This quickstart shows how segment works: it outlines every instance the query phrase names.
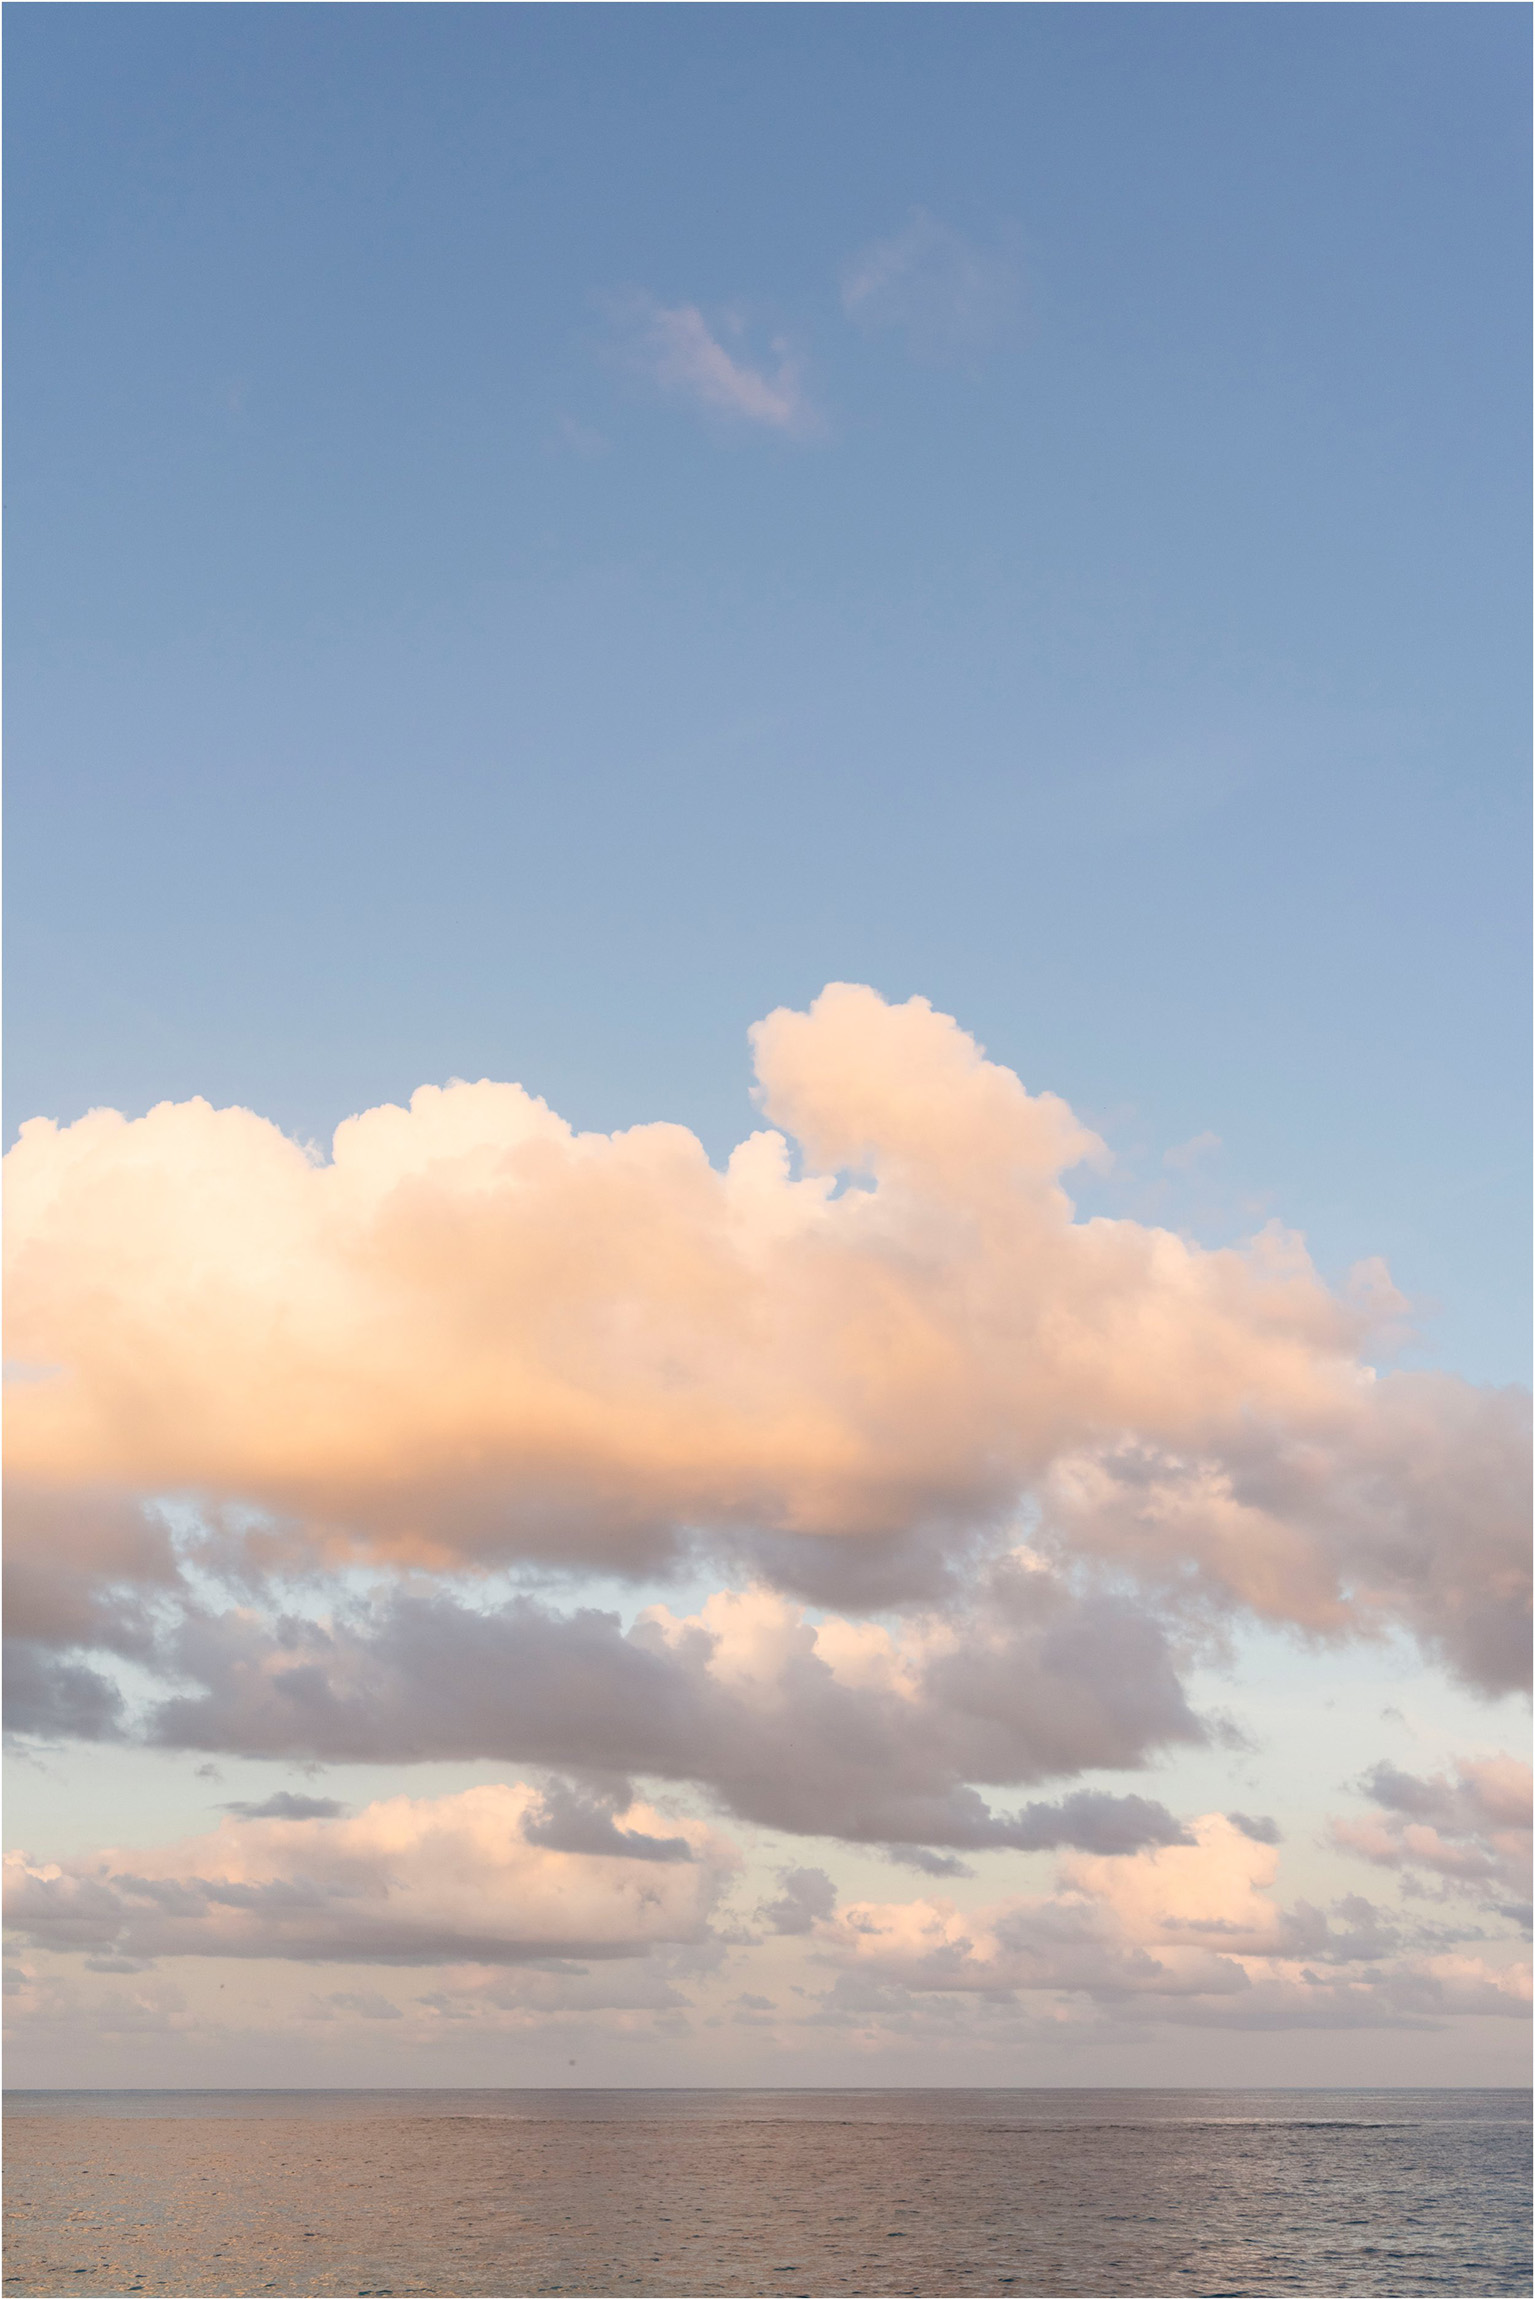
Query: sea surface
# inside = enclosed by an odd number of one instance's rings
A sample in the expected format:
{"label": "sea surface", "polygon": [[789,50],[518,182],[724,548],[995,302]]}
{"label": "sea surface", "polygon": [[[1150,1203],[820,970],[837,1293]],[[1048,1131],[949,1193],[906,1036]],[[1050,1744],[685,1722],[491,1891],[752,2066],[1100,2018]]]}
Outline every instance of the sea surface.
{"label": "sea surface", "polygon": [[571,2091],[15,2092],[6,2094],[6,2294],[347,2295],[743,2294],[990,2295],[1498,2295],[1530,2292],[1530,2094],[1511,2091],[873,2090]]}

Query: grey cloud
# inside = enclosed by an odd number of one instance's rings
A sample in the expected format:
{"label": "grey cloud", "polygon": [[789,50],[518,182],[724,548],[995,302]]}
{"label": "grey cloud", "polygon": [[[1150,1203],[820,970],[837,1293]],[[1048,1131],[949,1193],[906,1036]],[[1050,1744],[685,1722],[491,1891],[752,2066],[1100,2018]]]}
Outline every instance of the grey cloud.
{"label": "grey cloud", "polygon": [[126,1730],[126,1703],[110,1671],[110,1659],[125,1659],[152,1667],[167,1615],[187,1599],[187,1591],[168,1531],[158,1517],[131,1496],[85,1488],[57,1494],[11,1479],[5,1495],[4,1622],[4,1726],[7,1739],[119,1739]]}
{"label": "grey cloud", "polygon": [[809,1934],[818,1920],[830,1917],[836,1908],[836,1887],[825,1871],[817,1868],[796,1868],[779,1872],[783,1891],[778,1899],[759,1908],[758,1917],[777,1934],[794,1936]]}
{"label": "grey cloud", "polygon": [[59,1495],[11,1482],[6,1492],[4,1581],[4,1720],[7,1737],[117,1739],[124,1731],[125,1702],[111,1674],[87,1660],[88,1653],[151,1661],[160,1627],[155,1602],[177,1591],[180,1574],[166,1528],[129,1497],[87,1489]]}
{"label": "grey cloud", "polygon": [[40,1742],[73,1737],[102,1743],[123,1737],[125,1706],[120,1690],[110,1678],[81,1659],[59,1655],[25,1639],[7,1637],[4,1642],[4,1685],[6,1734]]}
{"label": "grey cloud", "polygon": [[599,1856],[665,1861],[691,1861],[694,1851],[686,1838],[677,1836],[663,1838],[617,1826],[613,1806],[629,1804],[628,1793],[605,1798],[587,1793],[565,1781],[554,1781],[544,1791],[541,1812],[524,1819],[523,1834],[527,1842],[553,1850]]}
{"label": "grey cloud", "polygon": [[[248,1614],[186,1617],[166,1663],[207,1690],[165,1701],[151,1728],[160,1745],[277,1757],[406,1762],[431,1758],[503,1758],[564,1771],[631,1773],[704,1784],[731,1813],[770,1827],[876,1845],[934,1847],[956,1852],[1075,1844],[1102,1851],[1178,1841],[1178,1824],[1157,1804],[1084,1792],[1057,1806],[995,1810],[971,1783],[1017,1784],[1142,1762],[1155,1748],[1202,1739],[1156,1625],[1116,1598],[1072,1596],[1043,1573],[996,1566],[968,1612],[952,1623],[953,1643],[925,1654],[908,1689],[845,1681],[819,1656],[810,1624],[793,1631],[769,1677],[742,1679],[715,1668],[717,1637],[697,1624],[672,1637],[643,1619],[626,1635],[615,1616],[588,1609],[560,1616],[525,1598],[485,1613],[446,1598],[395,1595],[326,1626],[293,1617],[265,1627]],[[569,1812],[544,1826],[576,1826]]]}
{"label": "grey cloud", "polygon": [[1383,1761],[1359,1783],[1360,1792],[1379,1809],[1379,1816],[1334,1818],[1333,1842],[1380,1867],[1404,1872],[1410,1881],[1438,1878],[1441,1891],[1464,1893],[1513,1921],[1529,1926],[1532,1840],[1530,1767],[1522,1760],[1501,1756],[1459,1759],[1454,1775],[1415,1776]]}
{"label": "grey cloud", "polygon": [[1161,1804],[1136,1796],[1113,1796],[1099,1791],[1078,1791],[1056,1804],[1029,1804],[1015,1817],[1009,1843],[1021,1850],[1043,1850],[1069,1847],[1099,1854],[1129,1853],[1148,1847],[1192,1844],[1188,1831]]}
{"label": "grey cloud", "polygon": [[925,1846],[886,1843],[881,1849],[889,1861],[933,1877],[968,1878],[975,1874],[972,1864],[954,1854],[939,1854]]}
{"label": "grey cloud", "polygon": [[242,1820],[284,1819],[289,1820],[331,1819],[343,1816],[349,1807],[335,1799],[311,1797],[279,1790],[260,1802],[229,1801],[220,1808]]}
{"label": "grey cloud", "polygon": [[1234,1810],[1226,1816],[1230,1822],[1252,1841],[1262,1844],[1276,1846],[1283,1841],[1282,1834],[1276,1822],[1270,1816],[1252,1816]]}

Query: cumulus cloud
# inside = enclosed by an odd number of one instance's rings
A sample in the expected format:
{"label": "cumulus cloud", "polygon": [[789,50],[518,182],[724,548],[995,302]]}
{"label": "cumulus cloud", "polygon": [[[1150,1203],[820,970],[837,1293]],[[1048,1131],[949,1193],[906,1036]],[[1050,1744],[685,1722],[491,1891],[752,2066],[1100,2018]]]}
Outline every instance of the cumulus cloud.
{"label": "cumulus cloud", "polygon": [[[667,1835],[687,1841],[688,1859],[657,1861],[626,1846],[612,1853],[556,1850],[532,1833],[547,1807],[537,1790],[520,1784],[485,1786],[435,1800],[398,1797],[368,1806],[354,1818],[231,1820],[209,1835],[150,1850],[104,1851],[71,1863],[38,1863],[19,1853],[5,1862],[6,1920],[39,1947],[134,1959],[186,1954],[408,1965],[459,1961],[495,1965],[569,1957],[596,1958],[638,1956],[654,1945],[701,1940],[717,1890],[735,1860],[728,1843],[697,1821],[666,1822]],[[637,1805],[628,1818],[637,1837],[660,1840],[659,1816]]]}
{"label": "cumulus cloud", "polygon": [[903,231],[865,248],[846,268],[841,287],[845,315],[867,331],[893,330],[903,334],[912,353],[920,359],[942,361],[970,357],[990,347],[1014,326],[1020,301],[1016,265],[998,252],[984,250],[918,208]]}
{"label": "cumulus cloud", "polygon": [[785,341],[776,338],[769,346],[771,366],[754,365],[744,352],[745,323],[730,314],[715,329],[695,304],[668,306],[638,291],[615,306],[629,364],[642,373],[667,397],[689,403],[715,416],[759,426],[786,436],[803,436],[818,429],[818,419],[805,390],[800,367]]}
{"label": "cumulus cloud", "polygon": [[1450,1890],[1468,1893],[1507,1916],[1529,1923],[1532,1844],[1532,1776],[1530,1764],[1506,1754],[1457,1760],[1453,1775],[1414,1776],[1382,1761],[1359,1786],[1380,1811],[1366,1818],[1335,1818],[1331,1829],[1335,1843],[1380,1867],[1438,1879]]}
{"label": "cumulus cloud", "polygon": [[1458,2011],[1526,2015],[1530,1997],[1528,1971],[1412,1936],[1396,1918],[1359,1896],[1345,1896],[1326,1912],[1303,1901],[1283,1908],[1272,1898],[1278,1855],[1220,1814],[1196,1822],[1188,1845],[1151,1849],[1120,1860],[1077,1854],[1062,1861],[1058,1891],[1046,1898],[1014,1898],[971,1911],[932,1897],[904,1903],[853,1902],[832,1915],[814,1914],[809,1929],[821,1951],[853,1975],[913,1992],[1002,1994],[1044,1990],[1085,1998],[1113,2017],[1248,2027],[1413,2025]]}
{"label": "cumulus cloud", "polygon": [[[642,1570],[699,1537],[754,1546],[760,1567],[790,1587],[845,1582],[861,1603],[933,1594],[933,1557],[959,1554],[1033,1492],[1062,1553],[1102,1557],[1156,1587],[1333,1635],[1402,1621],[1476,1685],[1503,1686],[1528,1662],[1515,1622],[1526,1590],[1524,1403],[1438,1376],[1374,1377],[1360,1358],[1368,1311],[1322,1286],[1297,1239],[1269,1229],[1244,1248],[1213,1251],[1131,1221],[1077,1221],[1060,1176],[1102,1147],[1055,1095],[1033,1094],[921,998],[893,1007],[865,987],[832,985],[806,1014],[779,1010],[753,1031],[764,1129],[715,1171],[695,1136],[672,1124],[578,1135],[521,1086],[453,1084],[347,1121],[323,1163],[248,1111],[164,1103],[137,1122],[100,1110],[68,1128],[31,1120],[8,1158],[7,1302],[13,1355],[52,1372],[18,1387],[9,1411],[12,1467],[70,1542],[84,1497],[189,1494],[210,1511],[264,1518],[271,1552],[449,1570],[525,1557]],[[42,1604],[78,1602],[45,1557]],[[78,1540],[91,1559],[107,1537],[81,1519]]]}

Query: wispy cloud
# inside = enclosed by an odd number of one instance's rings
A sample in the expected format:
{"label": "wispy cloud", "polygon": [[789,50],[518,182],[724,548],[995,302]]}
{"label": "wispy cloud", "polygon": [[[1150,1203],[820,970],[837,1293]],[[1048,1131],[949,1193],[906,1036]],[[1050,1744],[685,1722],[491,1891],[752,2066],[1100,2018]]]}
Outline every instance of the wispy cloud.
{"label": "wispy cloud", "polygon": [[942,361],[967,358],[991,347],[1011,330],[1019,314],[1020,294],[1016,265],[1003,254],[982,249],[919,208],[902,231],[863,249],[847,266],[842,281],[842,302],[845,315],[868,331],[897,330],[905,335],[910,352],[919,359]]}
{"label": "wispy cloud", "polygon": [[715,416],[754,425],[788,436],[809,436],[822,427],[806,392],[799,363],[782,337],[769,341],[766,361],[754,364],[748,352],[745,321],[729,313],[714,327],[695,304],[668,306],[639,290],[613,307],[629,365],[645,375],[667,397],[685,402]]}
{"label": "wispy cloud", "polygon": [[567,414],[561,414],[556,427],[556,437],[560,446],[587,461],[595,460],[610,452],[611,442],[603,433]]}
{"label": "wispy cloud", "polygon": [[1174,1171],[1189,1171],[1220,1151],[1222,1147],[1221,1136],[1207,1129],[1186,1141],[1167,1150],[1164,1154],[1163,1164]]}

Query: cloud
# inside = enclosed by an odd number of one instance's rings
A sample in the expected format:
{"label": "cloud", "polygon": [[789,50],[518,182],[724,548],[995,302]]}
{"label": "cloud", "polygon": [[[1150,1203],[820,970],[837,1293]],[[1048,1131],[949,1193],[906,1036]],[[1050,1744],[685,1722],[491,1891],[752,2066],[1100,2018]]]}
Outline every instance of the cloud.
{"label": "cloud", "polygon": [[1074,1554],[1095,1553],[1163,1586],[1326,1634],[1401,1624],[1469,1686],[1492,1695],[1528,1685],[1530,1665],[1528,1525],[1529,1496],[1529,1399],[1521,1390],[1484,1390],[1432,1373],[1402,1373],[1368,1385],[1353,1414],[1325,1418],[1263,1416],[1256,1403],[1247,1429],[1225,1431],[1217,1448],[1181,1450],[1131,1439],[1060,1458],[1040,1489],[1051,1536]]}
{"label": "cloud", "polygon": [[[1205,1738],[1186,1702],[1162,1630],[1121,1596],[1072,1590],[1023,1551],[979,1567],[967,1596],[887,1626],[807,1609],[767,1587],[719,1592],[689,1616],[652,1606],[625,1632],[617,1616],[586,1607],[562,1614],[527,1596],[494,1606],[455,1593],[397,1589],[339,1605],[329,1619],[238,1604],[216,1613],[189,1596],[148,1662],[162,1689],[134,1722],[135,1736],[161,1746],[294,1760],[392,1762],[488,1757],[580,1776],[548,1791],[535,1832],[569,1849],[615,1850],[614,1810],[630,1773],[698,1783],[726,1810],[769,1827],[888,1847],[1125,1849],[1179,1838],[1179,1823],[1155,1800],[1084,1790],[1006,1810],[973,1785],[1023,1786],[1103,1767],[1136,1767],[1164,1748]],[[10,1729],[21,1735],[56,1730],[66,1707],[57,1685],[34,1714],[35,1668],[8,1687]],[[88,1738],[99,1724],[96,1675],[87,1669],[73,1729]],[[638,1857],[671,1858],[676,1846],[628,1841]],[[128,1730],[118,1700],[104,1722],[114,1736]],[[279,1791],[284,1812],[315,1803]]]}
{"label": "cloud", "polygon": [[919,359],[947,362],[986,351],[1013,328],[1019,312],[1019,283],[1015,264],[998,253],[984,251],[919,208],[902,231],[863,250],[847,267],[842,281],[842,305],[847,317],[868,331],[897,330],[905,335],[910,351]]}
{"label": "cloud", "polygon": [[1532,1773],[1528,1763],[1505,1754],[1457,1760],[1454,1775],[1414,1776],[1383,1762],[1375,1767],[1359,1787],[1381,1810],[1380,1817],[1334,1819],[1333,1842],[1380,1867],[1438,1877],[1447,1890],[1467,1893],[1506,1916],[1530,1923]]}
{"label": "cloud", "polygon": [[1274,1820],[1267,1816],[1253,1816],[1233,1811],[1224,1817],[1243,1834],[1256,1843],[1273,1846],[1282,1842],[1282,1834]]}
{"label": "cloud", "polygon": [[602,1796],[558,1780],[544,1789],[539,1812],[524,1819],[523,1832],[529,1842],[565,1852],[654,1861],[692,1860],[695,1848],[686,1836],[656,1837],[640,1830],[619,1828],[614,1817],[615,1808],[631,1804],[630,1793]]}
{"label": "cloud", "polygon": [[132,1493],[79,1485],[38,1489],[13,1480],[6,1497],[4,1613],[7,1636],[51,1646],[107,1649],[129,1658],[143,1655],[153,1643],[155,1628],[151,1598],[179,1587],[179,1566],[166,1525]]}
{"label": "cloud", "polygon": [[[1143,1762],[1154,1748],[1202,1739],[1156,1626],[1113,1597],[1074,1597],[1050,1576],[1002,1559],[992,1566],[969,1608],[906,1623],[902,1633],[832,1615],[812,1622],[803,1607],[767,1589],[719,1593],[690,1617],[653,1607],[625,1634],[616,1616],[588,1609],[561,1616],[525,1597],[493,1610],[400,1593],[326,1623],[291,1616],[270,1624],[250,1610],[187,1620],[164,1654],[165,1673],[207,1690],[174,1694],[150,1715],[147,1737],[168,1746],[334,1761],[490,1757],[609,1778],[632,1773],[700,1784],[725,1810],[763,1826],[884,1846],[1043,1849],[1066,1843],[1107,1851],[1178,1839],[1179,1823],[1156,1801],[1087,1791],[1009,1811],[986,1801],[972,1783],[1011,1785]],[[611,1793],[552,1791],[539,1825],[549,1843],[609,1848]]]}
{"label": "cloud", "polygon": [[758,1908],[759,1919],[777,1935],[796,1936],[809,1934],[819,1919],[830,1919],[835,1909],[837,1896],[835,1886],[825,1871],[818,1868],[793,1868],[779,1873],[783,1891],[779,1898]]}
{"label": "cloud", "polygon": [[315,2003],[315,2017],[333,2017],[337,2011],[370,2020],[403,2018],[400,2008],[379,1992],[353,1992],[342,1991],[329,1993]]}
{"label": "cloud", "polygon": [[260,1802],[230,1801],[222,1808],[238,1819],[250,1821],[273,1819],[298,1821],[341,1818],[347,1811],[345,1804],[333,1799],[311,1797],[279,1790]]}
{"label": "cloud", "polygon": [[[537,1843],[527,1828],[545,1809],[537,1790],[521,1784],[486,1786],[430,1801],[398,1797],[368,1806],[353,1819],[229,1821],[207,1836],[152,1850],[104,1851],[70,1863],[34,1863],[21,1853],[6,1860],[6,1919],[40,1947],[140,1958],[184,1954],[351,1962],[516,1964],[554,1957],[635,1957],[658,1943],[696,1941],[705,1934],[713,1898],[735,1858],[727,1843],[698,1821],[667,1824],[691,1847],[687,1861],[562,1851]],[[638,1834],[653,1839],[655,1814],[636,1806],[631,1815]]]}
{"label": "cloud", "polygon": [[17,1388],[7,1418],[12,1469],[56,1537],[35,1547],[38,1607],[76,1609],[80,1644],[144,1630],[90,1592],[131,1571],[149,1604],[169,1553],[115,1551],[99,1512],[158,1495],[188,1495],[266,1559],[470,1570],[524,1558],[641,1572],[701,1540],[747,1552],[779,1583],[868,1605],[926,1598],[1032,1495],[1045,1512],[1040,1540],[1063,1560],[1102,1559],[1162,1600],[1237,1608],[1334,1637],[1404,1624],[1473,1684],[1495,1690],[1527,1672],[1527,1401],[1434,1375],[1375,1377],[1360,1355],[1372,1311],[1323,1287],[1297,1238],[1276,1229],[1217,1252],[1131,1220],[1077,1220],[1060,1176],[1102,1147],[1056,1095],[1032,1093],[922,998],[891,1006],[866,987],[833,984],[806,1014],[779,1009],[753,1031],[760,1103],[770,1121],[716,1171],[693,1134],[671,1124],[579,1135],[521,1086],[453,1083],[347,1121],[324,1164],[249,1111],[164,1103],[136,1122],[101,1110],[68,1127],[30,1120],[8,1158],[7,1303],[13,1355],[60,1371]]}
{"label": "cloud", "polygon": [[856,1902],[812,1919],[811,1933],[820,1950],[857,1977],[917,1993],[1003,1994],[1049,1990],[1087,1998],[1109,2017],[1243,2027],[1416,2025],[1461,2011],[1524,2016],[1529,2008],[1528,1971],[1414,1940],[1392,1916],[1357,1896],[1346,1896],[1326,1913],[1303,1901],[1284,1909],[1271,1898],[1278,1856],[1217,1813],[1194,1824],[1190,1843],[1113,1859],[1074,1854],[1062,1862],[1058,1890],[1046,1899],[1015,1898],[970,1911],[938,1898],[901,1903]]}
{"label": "cloud", "polygon": [[[691,404],[715,416],[763,427],[786,436],[806,436],[819,428],[819,420],[805,392],[800,367],[782,338],[770,343],[771,368],[755,366],[743,355],[744,324],[737,316],[726,317],[717,333],[695,304],[668,306],[638,291],[615,305],[614,312],[624,334],[627,363],[646,376],[665,396]],[[734,338],[737,349],[727,348],[721,334]]]}
{"label": "cloud", "polygon": [[118,1739],[124,1735],[126,1707],[120,1687],[99,1669],[81,1661],[52,1653],[38,1644],[19,1639],[5,1639],[3,1667],[7,1731],[41,1743],[69,1737],[101,1742]]}

